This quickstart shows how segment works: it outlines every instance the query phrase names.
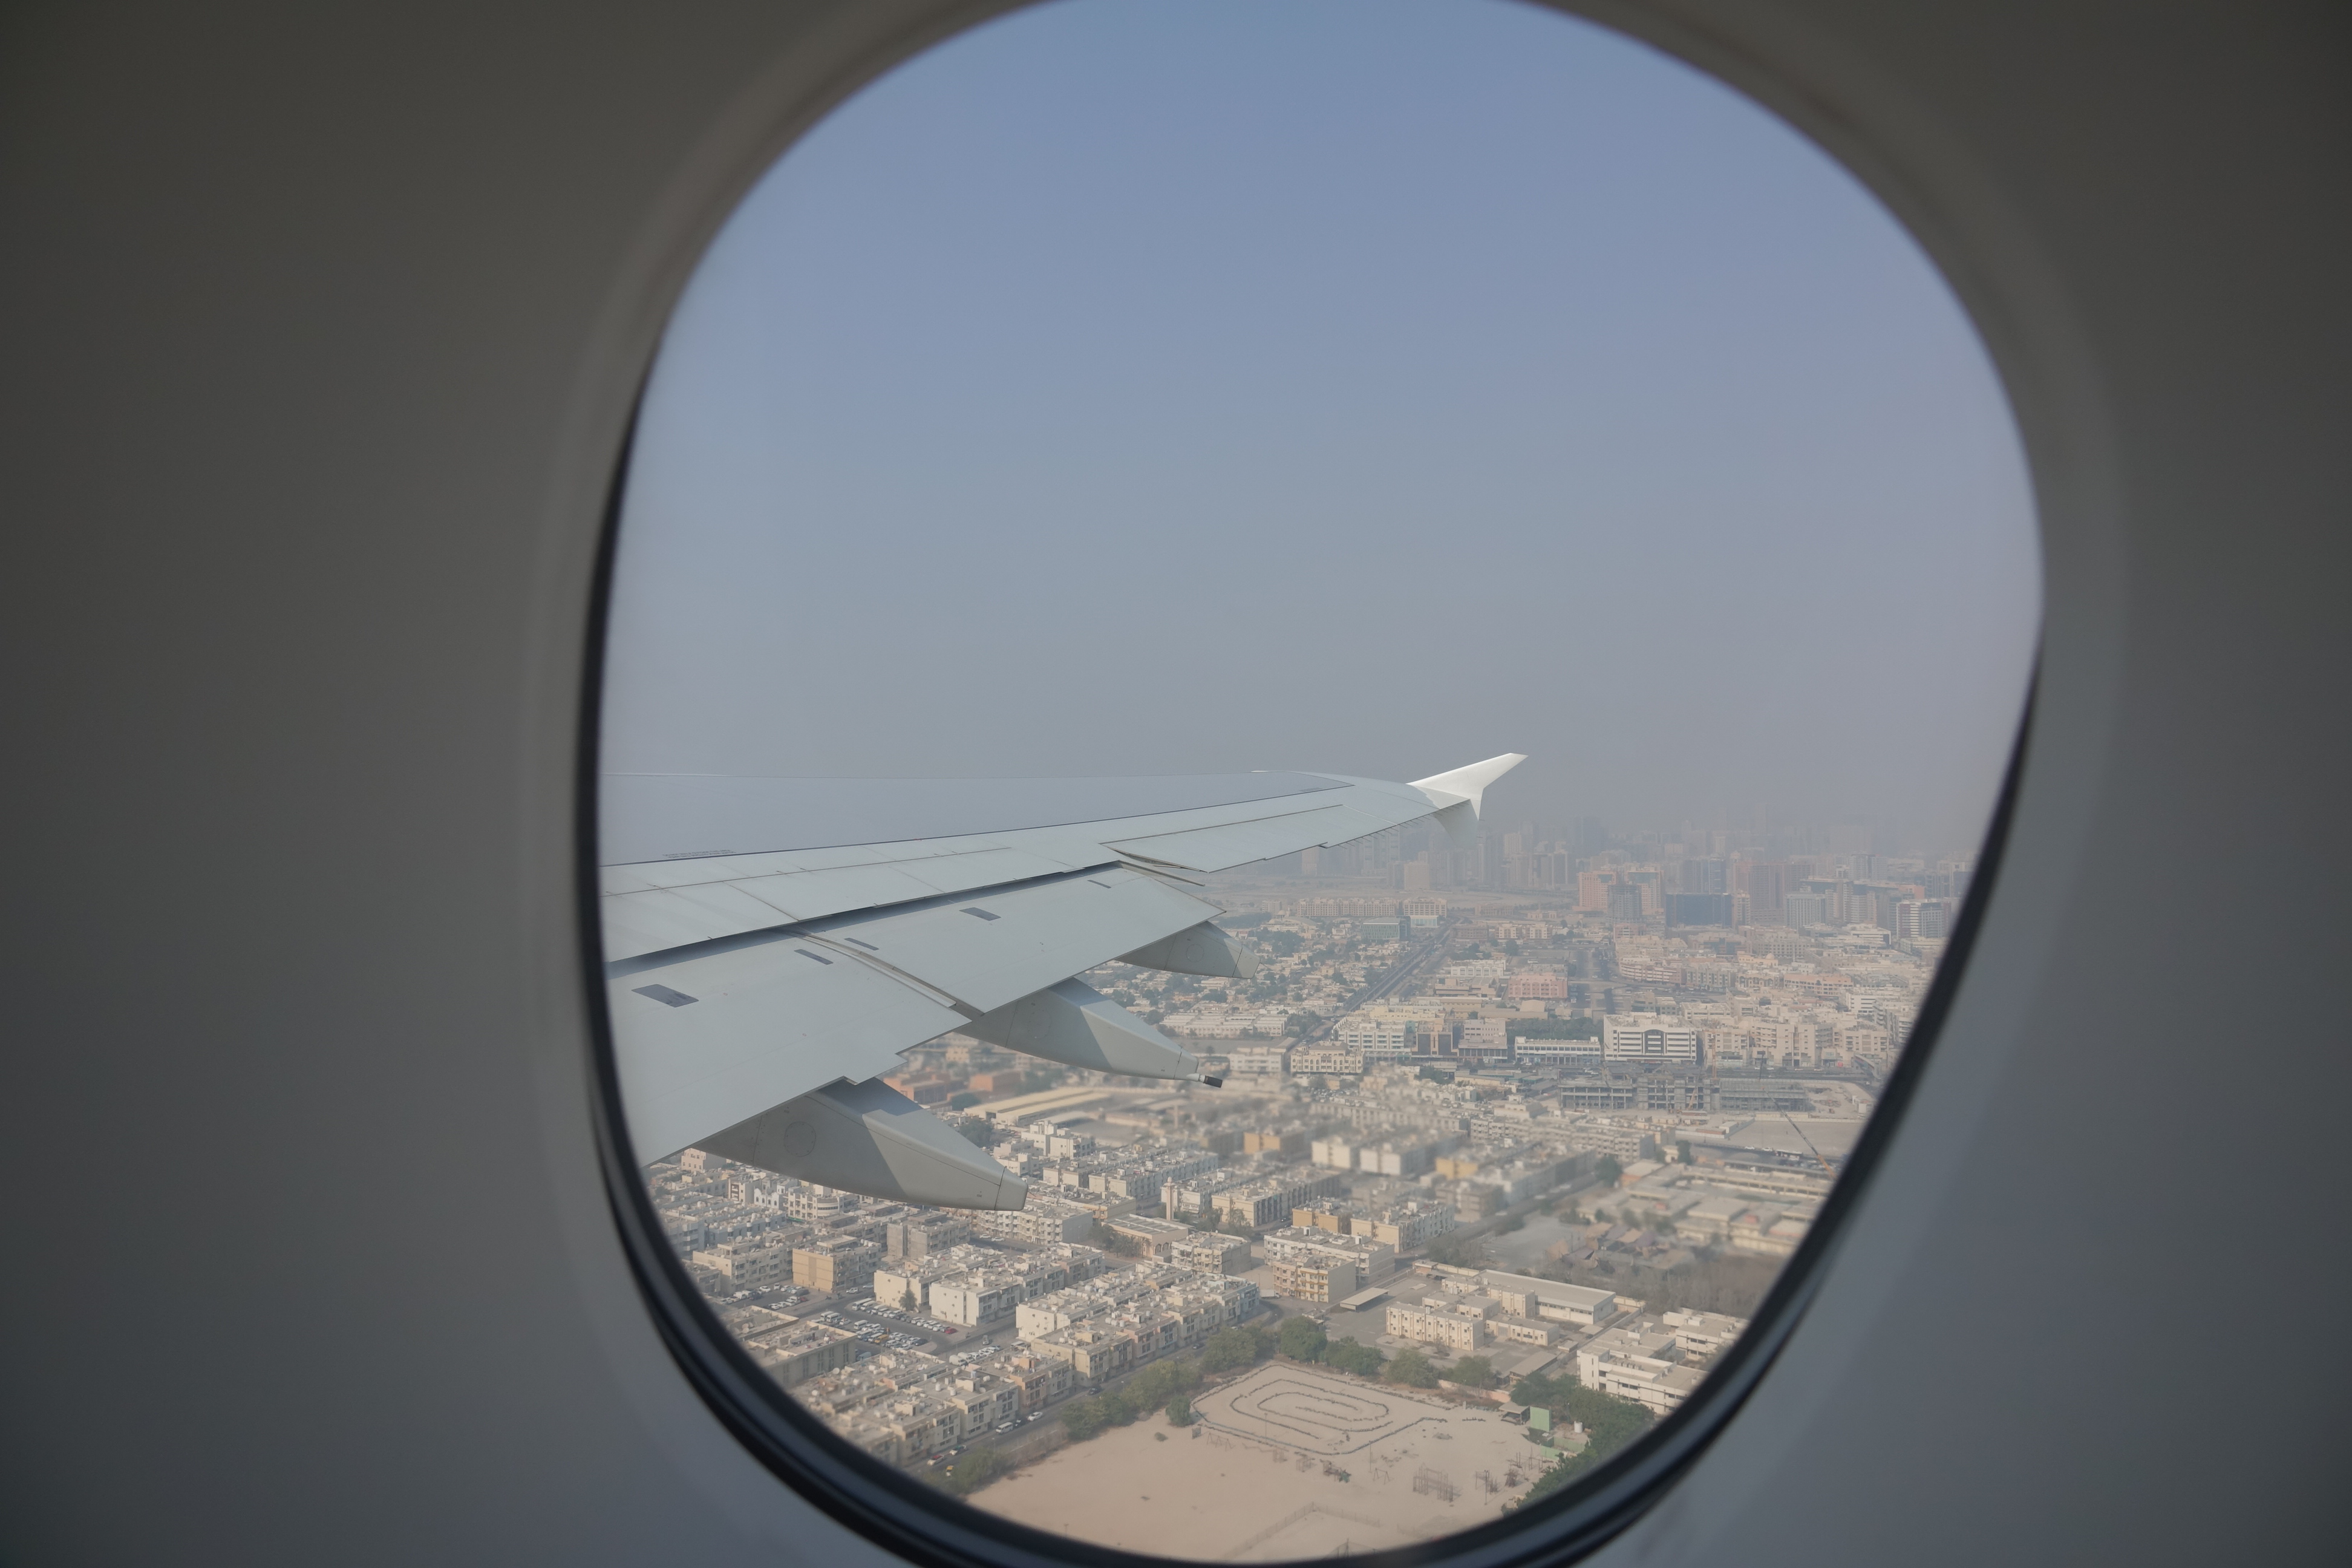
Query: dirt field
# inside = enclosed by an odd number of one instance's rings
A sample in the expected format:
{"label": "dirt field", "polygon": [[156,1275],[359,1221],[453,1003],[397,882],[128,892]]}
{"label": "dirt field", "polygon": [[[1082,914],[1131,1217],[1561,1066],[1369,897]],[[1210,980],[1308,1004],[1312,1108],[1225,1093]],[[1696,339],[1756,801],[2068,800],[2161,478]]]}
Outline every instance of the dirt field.
{"label": "dirt field", "polygon": [[1278,1361],[1203,1395],[1195,1404],[1198,1425],[1177,1430],[1159,1415],[1064,1449],[972,1496],[974,1505],[1007,1518],[1103,1545],[1200,1561],[1273,1561],[1391,1548],[1431,1539],[1493,1518],[1540,1472],[1540,1451],[1496,1413],[1469,1408]]}

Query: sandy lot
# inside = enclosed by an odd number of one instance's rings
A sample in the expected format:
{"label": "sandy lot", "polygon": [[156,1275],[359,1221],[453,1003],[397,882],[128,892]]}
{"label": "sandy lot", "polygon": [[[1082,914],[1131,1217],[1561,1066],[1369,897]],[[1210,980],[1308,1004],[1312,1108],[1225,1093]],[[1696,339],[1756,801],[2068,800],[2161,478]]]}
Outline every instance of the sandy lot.
{"label": "sandy lot", "polygon": [[971,1501],[990,1512],[1103,1545],[1200,1561],[1276,1561],[1398,1547],[1458,1531],[1495,1517],[1539,1473],[1544,1459],[1521,1429],[1491,1414],[1278,1361],[1204,1394],[1194,1405],[1201,1421],[1190,1429],[1171,1428],[1160,1415],[1068,1447],[976,1493]]}

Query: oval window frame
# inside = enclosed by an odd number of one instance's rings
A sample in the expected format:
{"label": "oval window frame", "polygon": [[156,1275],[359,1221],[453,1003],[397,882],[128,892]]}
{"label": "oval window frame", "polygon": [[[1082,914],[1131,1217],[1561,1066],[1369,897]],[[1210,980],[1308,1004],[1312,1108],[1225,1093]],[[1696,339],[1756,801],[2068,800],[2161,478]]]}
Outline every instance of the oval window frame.
{"label": "oval window frame", "polygon": [[[590,589],[574,784],[577,914],[591,1036],[590,1111],[610,1210],[634,1279],[666,1348],[706,1405],[763,1467],[813,1506],[904,1561],[943,1568],[1160,1568],[1190,1561],[1135,1553],[1019,1524],[971,1506],[857,1451],[809,1413],[747,1354],[696,1287],[669,1246],[628,1142],[604,988],[597,846],[601,729],[611,587],[630,455],[648,363],[609,484]],[[1776,1278],[1747,1331],[1716,1363],[1699,1391],[1592,1475],[1504,1518],[1411,1546],[1349,1556],[1366,1568],[1404,1568],[1440,1562],[1461,1568],[1507,1568],[1574,1561],[1602,1546],[1654,1507],[1731,1424],[1805,1315],[1918,1089],[1955,1000],[2000,876],[2032,731],[2041,670],[2037,658],[1968,893],[1912,1029],[1869,1120],[1808,1233]],[[722,222],[766,170],[842,102],[906,59],[1042,0],[1010,0],[976,8],[940,5],[944,16],[917,31],[884,23],[889,41],[850,62],[836,63],[761,150],[717,214]],[[1984,330],[1940,257],[1874,181],[1811,129],[1663,28],[1637,32],[1624,8],[1530,3],[1655,47],[1738,92],[1805,137],[1885,205],[1944,278],[1981,339]],[[685,258],[688,276],[718,228],[714,222]],[[2015,411],[2014,391],[2002,374],[2002,395]]]}

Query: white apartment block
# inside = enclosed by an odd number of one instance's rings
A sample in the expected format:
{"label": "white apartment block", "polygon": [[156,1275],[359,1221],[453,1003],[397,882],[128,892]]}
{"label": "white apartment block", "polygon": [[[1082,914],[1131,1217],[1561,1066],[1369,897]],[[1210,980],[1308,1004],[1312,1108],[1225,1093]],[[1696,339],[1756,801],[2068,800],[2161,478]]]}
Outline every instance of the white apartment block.
{"label": "white apartment block", "polygon": [[1340,1233],[1315,1226],[1291,1226],[1267,1232],[1263,1240],[1265,1255],[1269,1262],[1325,1260],[1349,1262],[1358,1268],[1367,1282],[1383,1278],[1395,1269],[1394,1249],[1371,1237]]}
{"label": "white apartment block", "polygon": [[1294,1048],[1290,1056],[1289,1069],[1294,1075],[1304,1076],[1318,1074],[1360,1076],[1365,1069],[1365,1057],[1361,1049],[1343,1045],[1319,1045]]}
{"label": "white apartment block", "polygon": [[1418,1248],[1459,1225],[1458,1213],[1451,1206],[1416,1200],[1372,1215],[1356,1215],[1349,1219],[1350,1234],[1377,1240],[1397,1253]]}
{"label": "white apartment block", "polygon": [[1664,1312],[1662,1321],[1688,1357],[1710,1358],[1720,1352],[1748,1330],[1749,1320],[1724,1314],[1688,1310]]}
{"label": "white apartment block", "polygon": [[792,1282],[793,1248],[788,1245],[742,1247],[730,1243],[692,1252],[691,1262],[718,1272],[742,1289],[761,1289]]}
{"label": "white apartment block", "polygon": [[1703,1044],[1700,1030],[1680,1019],[1654,1013],[1609,1014],[1603,1020],[1603,1057],[1607,1062],[1696,1066],[1701,1061]]}
{"label": "white apartment block", "polygon": [[1486,1321],[1498,1305],[1490,1299],[1476,1297],[1441,1297],[1425,1299],[1418,1303],[1393,1303],[1386,1310],[1385,1332],[1395,1338],[1441,1345],[1459,1352],[1475,1351],[1486,1342]]}
{"label": "white apartment block", "polygon": [[1017,1415],[1023,1407],[1023,1384],[1002,1368],[981,1363],[957,1370],[937,1358],[917,1352],[889,1352],[805,1383],[795,1392],[802,1403],[846,1440],[885,1463],[903,1466],[958,1446]]}
{"label": "white apartment block", "polygon": [[1097,1383],[1161,1355],[1199,1344],[1219,1329],[1255,1315],[1261,1303],[1257,1287],[1251,1281],[1172,1268],[1139,1269],[1111,1276],[1022,1305],[1018,1316],[1021,1331],[1037,1357],[1066,1363],[1078,1381]]}
{"label": "white apartment block", "polygon": [[1678,1406],[1703,1382],[1704,1369],[1685,1363],[1685,1352],[1674,1334],[1648,1325],[1639,1328],[1609,1329],[1580,1346],[1577,1355],[1578,1378],[1585,1386],[1642,1404],[1662,1415]]}
{"label": "white apartment block", "polygon": [[1272,1286],[1277,1295],[1322,1305],[1344,1300],[1364,1288],[1365,1279],[1360,1266],[1353,1259],[1317,1256],[1288,1257],[1271,1264]]}
{"label": "white apartment block", "polygon": [[1316,1167],[1342,1171],[1355,1169],[1357,1147],[1350,1140],[1339,1136],[1314,1140],[1310,1144],[1310,1161]]}
{"label": "white apartment block", "polygon": [[1513,1039],[1513,1053],[1517,1060],[1528,1066],[1593,1067],[1602,1063],[1604,1049],[1601,1039],[1547,1039],[1519,1036]]}
{"label": "white apartment block", "polygon": [[[1102,1273],[1104,1256],[1092,1248],[1064,1244],[1030,1257],[1008,1257],[969,1247],[958,1248],[952,1261],[963,1266],[932,1279],[928,1287],[929,1308],[935,1317],[967,1328],[997,1324],[1030,1298],[1069,1288]],[[892,1300],[881,1294],[877,1272],[877,1300]]]}
{"label": "white apartment block", "polygon": [[1238,1044],[1226,1053],[1229,1069],[1234,1075],[1279,1076],[1292,1070],[1290,1046],[1286,1041],[1268,1045]]}
{"label": "white apartment block", "polygon": [[1505,1312],[1519,1318],[1586,1325],[1607,1322],[1619,1310],[1617,1299],[1612,1291],[1488,1268],[1478,1278],[1483,1293],[1495,1297]]}
{"label": "white apartment block", "polygon": [[1028,1282],[1023,1276],[1004,1270],[982,1268],[964,1271],[929,1285],[929,1305],[932,1317],[970,1329],[992,1325],[1013,1314],[1026,1297]]}
{"label": "white apartment block", "polygon": [[1082,1241],[1092,1232],[1096,1218],[1093,1209],[1032,1191],[1024,1210],[976,1211],[971,1215],[975,1234],[996,1239],[1037,1246]]}

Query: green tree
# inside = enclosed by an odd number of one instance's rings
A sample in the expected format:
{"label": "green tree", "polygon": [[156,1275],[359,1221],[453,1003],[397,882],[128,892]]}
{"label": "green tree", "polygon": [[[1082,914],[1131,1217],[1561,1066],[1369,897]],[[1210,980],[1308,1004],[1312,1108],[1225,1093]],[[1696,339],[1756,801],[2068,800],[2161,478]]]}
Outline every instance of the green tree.
{"label": "green tree", "polygon": [[982,1444],[967,1451],[946,1471],[946,1489],[958,1497],[967,1496],[997,1477],[1008,1467],[1002,1453],[992,1445]]}
{"label": "green tree", "polygon": [[1456,1232],[1448,1232],[1436,1237],[1429,1244],[1428,1256],[1433,1261],[1451,1267],[1472,1268],[1483,1266],[1484,1248],[1477,1240]]}
{"label": "green tree", "polygon": [[1563,1458],[1535,1482],[1522,1502],[1545,1496],[1591,1472],[1647,1431],[1655,1423],[1655,1416],[1643,1405],[1583,1387],[1571,1374],[1554,1378],[1532,1377],[1522,1380],[1511,1392],[1515,1402],[1550,1409],[1555,1431],[1569,1422],[1581,1423],[1589,1440],[1580,1452]]}
{"label": "green tree", "polygon": [[1328,1342],[1327,1332],[1320,1325],[1303,1316],[1289,1318],[1281,1324],[1277,1338],[1277,1348],[1282,1354],[1294,1360],[1310,1362],[1319,1359]]}
{"label": "green tree", "polygon": [[1122,1397],[1139,1416],[1181,1396],[1199,1384],[1201,1373],[1200,1363],[1192,1361],[1164,1360],[1152,1363],[1130,1379],[1122,1391]]}
{"label": "green tree", "polygon": [[1520,955],[1521,950],[1519,942],[1515,939],[1507,939],[1502,944],[1502,950],[1506,956],[1516,957]]}
{"label": "green tree", "polygon": [[1595,1168],[1596,1174],[1602,1185],[1613,1187],[1622,1176],[1623,1167],[1613,1155],[1602,1154]]}
{"label": "green tree", "polygon": [[1416,1073],[1416,1078],[1421,1080],[1442,1084],[1451,1084],[1454,1080],[1454,1074],[1442,1072],[1433,1066],[1423,1065]]}
{"label": "green tree", "polygon": [[968,1091],[963,1091],[951,1096],[948,1102],[949,1110],[960,1111],[982,1103],[983,1097],[978,1093]]}
{"label": "green tree", "polygon": [[1190,1396],[1184,1394],[1178,1394],[1169,1399],[1166,1407],[1167,1417],[1171,1425],[1180,1427],[1187,1426],[1192,1424],[1193,1418]]}
{"label": "green tree", "polygon": [[1286,1032],[1296,1037],[1302,1037],[1324,1022],[1321,1016],[1312,1011],[1303,1011],[1289,1015],[1286,1021]]}
{"label": "green tree", "polygon": [[1324,1363],[1342,1372],[1360,1376],[1378,1378],[1381,1374],[1386,1361],[1376,1348],[1360,1344],[1351,1335],[1327,1345],[1321,1357]]}
{"label": "green tree", "polygon": [[1063,1407],[1061,1419],[1072,1441],[1085,1441],[1097,1435],[1111,1424],[1098,1399],[1080,1397],[1070,1401]]}
{"label": "green tree", "polygon": [[1258,1336],[1247,1327],[1234,1326],[1220,1330],[1209,1336],[1203,1347],[1201,1366],[1204,1373],[1215,1373],[1250,1365],[1258,1358]]}
{"label": "green tree", "polygon": [[1493,1384],[1494,1376],[1491,1362],[1488,1358],[1478,1356],[1459,1358],[1452,1368],[1450,1380],[1463,1386],[1473,1389],[1486,1389]]}
{"label": "green tree", "polygon": [[1692,1164],[1692,1145],[1686,1141],[1677,1141],[1675,1144],[1675,1157],[1678,1163]]}
{"label": "green tree", "polygon": [[1439,1380],[1436,1369],[1424,1354],[1412,1349],[1401,1352],[1387,1363],[1384,1375],[1389,1382],[1417,1387],[1434,1387]]}

